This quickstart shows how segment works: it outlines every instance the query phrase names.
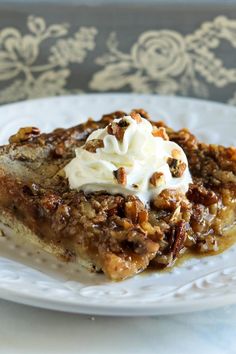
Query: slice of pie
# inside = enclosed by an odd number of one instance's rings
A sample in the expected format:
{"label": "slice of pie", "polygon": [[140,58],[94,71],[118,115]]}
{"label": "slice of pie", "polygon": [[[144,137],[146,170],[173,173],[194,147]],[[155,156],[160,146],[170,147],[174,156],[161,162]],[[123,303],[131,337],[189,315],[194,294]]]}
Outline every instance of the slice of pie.
{"label": "slice of pie", "polygon": [[[134,275],[149,267],[161,268],[171,266],[188,250],[198,253],[218,253],[219,243],[224,236],[225,231],[234,225],[236,218],[236,149],[200,143],[186,128],[177,132],[165,126],[163,122],[152,122],[144,110],[133,110],[130,115],[138,123],[140,119],[149,121],[152,125],[152,135],[157,137],[161,145],[161,139],[178,144],[186,155],[191,176],[191,180],[186,191],[176,188],[176,181],[185,173],[187,161],[178,160],[178,151],[171,151],[172,155],[165,160],[169,167],[168,172],[173,183],[172,188],[161,188],[165,175],[165,171],[152,173],[147,188],[153,191],[148,204],[134,191],[140,187],[133,182],[130,194],[127,185],[129,166],[120,166],[120,161],[116,160],[117,169],[111,171],[110,183],[116,184],[115,192],[105,188],[99,179],[102,175],[102,170],[97,171],[96,187],[100,182],[100,187],[91,190],[91,182],[89,173],[87,188],[77,188],[71,184],[67,174],[68,168],[74,159],[76,150],[86,155],[82,165],[79,160],[78,165],[82,172],[77,172],[77,177],[82,178],[84,168],[88,168],[87,162],[89,158],[93,159],[98,150],[102,153],[106,148],[101,139],[93,139],[94,133],[99,129],[106,130],[109,136],[107,141],[111,142],[110,135],[118,140],[117,146],[124,142],[128,122],[122,119],[126,114],[120,111],[104,115],[100,121],[89,120],[85,123],[68,129],[57,129],[49,134],[41,134],[38,128],[32,127],[22,128],[14,135],[10,137],[8,145],[0,147],[0,222],[8,226],[22,238],[68,261],[75,261],[90,269],[104,272],[111,280],[121,280]],[[108,171],[110,167],[108,159],[103,167]],[[98,166],[94,160],[88,167]],[[131,152],[130,159],[135,157]],[[106,159],[110,156],[107,152]]]}

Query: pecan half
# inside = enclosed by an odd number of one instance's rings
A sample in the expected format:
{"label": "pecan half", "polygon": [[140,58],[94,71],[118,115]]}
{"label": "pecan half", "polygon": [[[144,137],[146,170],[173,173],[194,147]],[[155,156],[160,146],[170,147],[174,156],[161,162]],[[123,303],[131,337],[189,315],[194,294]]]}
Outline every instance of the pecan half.
{"label": "pecan half", "polygon": [[108,134],[113,135],[118,139],[116,140],[122,141],[123,139],[124,134],[126,129],[129,125],[129,124],[126,120],[122,119],[117,123],[113,122],[108,125],[107,130]]}
{"label": "pecan half", "polygon": [[124,167],[121,167],[117,169],[118,170],[113,171],[113,173],[118,183],[122,185],[126,185],[127,181],[127,175]]}
{"label": "pecan half", "polygon": [[159,172],[154,172],[152,176],[151,177],[149,183],[150,181],[151,186],[156,187],[161,186],[159,185],[163,184],[164,180],[164,176],[163,173]]}
{"label": "pecan half", "polygon": [[154,126],[153,128],[152,135],[155,137],[161,137],[163,139],[168,141],[169,139],[169,137],[167,133],[166,134],[166,129],[163,127],[158,128]]}
{"label": "pecan half", "polygon": [[169,165],[170,171],[173,177],[178,178],[176,177],[181,177],[186,169],[187,165],[183,162],[180,160],[173,158],[169,157],[167,161],[168,165]]}
{"label": "pecan half", "polygon": [[16,134],[12,135],[9,139],[9,143],[19,143],[32,140],[34,138],[40,135],[40,129],[36,127],[23,127],[25,128],[20,128]]}
{"label": "pecan half", "polygon": [[99,148],[103,148],[104,146],[103,140],[99,139],[94,139],[87,141],[83,147],[83,149],[84,149],[89,152],[94,153],[96,153],[96,150]]}

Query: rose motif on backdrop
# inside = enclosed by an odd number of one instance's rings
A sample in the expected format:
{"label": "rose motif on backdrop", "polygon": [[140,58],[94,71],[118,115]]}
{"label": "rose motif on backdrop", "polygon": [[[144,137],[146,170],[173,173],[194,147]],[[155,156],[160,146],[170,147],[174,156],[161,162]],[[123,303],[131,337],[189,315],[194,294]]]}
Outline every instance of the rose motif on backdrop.
{"label": "rose motif on backdrop", "polygon": [[[65,23],[47,25],[46,21],[42,17],[29,16],[27,20],[27,26],[30,33],[24,35],[17,29],[13,27],[8,27],[0,31],[0,81],[7,81],[14,78],[5,88],[0,90],[0,103],[43,96],[52,96],[66,93],[65,89],[71,72],[69,68],[69,64],[80,64],[84,62],[88,52],[94,49],[97,30],[92,27],[79,27],[77,31],[73,33],[73,36],[68,36],[69,29],[69,25]],[[41,48],[47,40],[54,42],[50,46],[47,61],[42,63],[40,60]]]}
{"label": "rose motif on backdrop", "polygon": [[0,53],[0,80],[6,80],[14,77],[19,74],[22,70],[24,66],[29,66],[34,62],[37,57],[38,53],[38,41],[36,37],[29,35],[22,36],[19,31],[13,28],[7,28],[1,32],[0,37],[1,48]]}
{"label": "rose motif on backdrop", "polygon": [[173,31],[162,30],[164,31],[149,31],[142,34],[132,48],[131,53],[134,65],[139,69],[146,71],[149,77],[159,80],[165,79],[168,76],[178,76],[185,68],[188,62],[188,58],[183,37],[179,34]]}
{"label": "rose motif on backdrop", "polygon": [[[184,35],[172,30],[152,30],[141,33],[137,39],[131,46],[129,51],[125,52],[119,48],[119,42],[114,32],[108,37],[107,44],[108,51],[104,54],[96,59],[96,64],[103,68],[95,72],[89,84],[90,89],[98,91],[105,91],[121,89],[126,91],[127,89],[134,92],[166,94],[177,94],[201,97],[205,98],[209,96],[209,91],[212,86],[219,88],[225,87],[230,84],[236,84],[236,67],[230,68],[224,63],[217,50],[223,42],[227,42],[232,48],[236,48],[236,21],[220,16],[209,22],[205,22],[192,33]],[[236,93],[229,102],[235,104],[236,100]]]}

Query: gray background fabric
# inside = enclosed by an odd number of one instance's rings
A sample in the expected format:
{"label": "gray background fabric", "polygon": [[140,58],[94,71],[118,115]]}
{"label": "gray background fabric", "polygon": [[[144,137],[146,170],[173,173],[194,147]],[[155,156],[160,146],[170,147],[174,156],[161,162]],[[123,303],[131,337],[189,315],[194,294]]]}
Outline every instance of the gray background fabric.
{"label": "gray background fabric", "polygon": [[[132,4],[134,5],[139,4],[145,4],[143,5],[152,4],[177,4],[181,3],[186,5],[197,4],[211,4],[213,5],[222,4],[222,0],[41,0],[37,3],[43,4],[47,4],[51,3],[62,4],[71,5],[69,4],[84,5],[101,5],[106,4],[104,5],[111,4],[125,4],[123,5]],[[0,3],[15,3],[20,4],[18,3],[27,4],[32,4],[33,0],[0,0]],[[234,4],[236,0],[224,0],[224,4]]]}
{"label": "gray background fabric", "polygon": [[[172,1],[164,2],[151,0],[146,2],[140,1],[128,4],[123,1],[118,4],[108,0],[95,1],[100,6],[88,1],[89,6],[81,4],[85,1],[43,1],[38,3],[27,1],[8,2],[0,1],[0,34],[8,28],[13,27],[19,35],[14,34],[12,50],[6,43],[9,35],[0,36],[0,103],[42,96],[82,92],[107,92],[111,91],[132,92],[152,92],[164,94],[173,94],[200,97],[234,104],[236,100],[236,72],[236,2],[230,1],[222,3],[218,1],[196,2]],[[224,16],[230,23],[230,41],[219,33],[219,29],[216,24],[215,37],[212,41],[219,41],[217,45],[209,49],[210,53],[205,54],[205,48],[200,59],[204,68],[199,71],[198,64],[194,64],[195,76],[192,83],[187,83],[189,76],[184,77],[184,70],[178,73],[177,69],[173,72],[167,68],[167,76],[160,79],[155,70],[155,60],[159,62],[158,51],[163,49],[162,55],[170,56],[170,48],[166,48],[163,42],[154,57],[146,57],[142,60],[144,68],[139,69],[134,58],[130,69],[124,70],[125,62],[117,57],[112,59],[116,63],[115,67],[109,62],[101,63],[101,58],[110,51],[106,44],[110,34],[114,31],[113,42],[118,42],[119,53],[124,56],[130,54],[140,41],[140,36],[150,31],[154,31],[154,42],[159,40],[160,31],[166,30],[170,31],[186,44],[186,37],[197,32],[207,22],[213,23],[218,16]],[[25,45],[22,38],[33,34],[27,25],[28,18],[32,15],[45,21],[47,26],[67,24],[67,33],[61,35],[62,29],[57,28],[57,33],[49,37],[38,45],[37,54],[33,57],[24,58],[25,53],[32,50],[31,45]],[[75,35],[82,27],[91,28],[89,48],[81,49],[86,41],[86,35],[75,42]],[[54,46],[61,47],[57,55],[67,56],[63,63],[49,65]],[[13,61],[12,72],[23,62],[24,67],[28,66],[29,70],[20,70],[16,75],[10,74],[9,55]],[[214,78],[214,72],[218,73],[218,59],[221,63],[222,74],[228,78]],[[148,67],[153,66],[155,74],[145,72],[145,62]],[[200,35],[206,39],[209,31],[205,28]],[[76,60],[76,54],[80,55],[83,50],[82,59]],[[1,52],[8,57],[1,61]],[[213,72],[209,74],[211,63]],[[116,73],[113,78],[112,67]],[[232,75],[226,72],[232,69]],[[125,75],[129,76],[129,80],[125,80]],[[38,67],[31,72],[31,67]],[[209,58],[213,52],[214,58]],[[120,76],[123,80],[119,84]]]}

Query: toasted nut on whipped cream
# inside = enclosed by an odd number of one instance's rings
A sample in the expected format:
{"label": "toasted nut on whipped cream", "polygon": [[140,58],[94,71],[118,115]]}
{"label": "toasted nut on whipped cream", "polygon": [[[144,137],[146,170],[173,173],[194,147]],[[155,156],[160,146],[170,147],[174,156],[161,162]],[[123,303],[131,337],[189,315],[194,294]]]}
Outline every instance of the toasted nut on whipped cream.
{"label": "toasted nut on whipped cream", "polygon": [[126,172],[124,167],[121,167],[117,169],[118,170],[113,171],[113,173],[116,179],[119,184],[126,185],[127,181],[127,177]]}
{"label": "toasted nut on whipped cream", "polygon": [[[167,140],[167,135],[164,128],[155,129],[149,121],[139,115],[138,120],[128,116],[115,119],[104,128],[93,131],[88,137],[84,146],[75,149],[75,157],[65,167],[65,173],[71,189],[83,190],[86,193],[101,191],[112,194],[120,194],[124,196],[133,195],[137,197],[145,204],[166,189],[178,190],[183,193],[186,193],[192,180],[188,167],[188,163],[186,155],[180,146],[174,142]],[[173,150],[180,157],[177,159],[173,159]],[[137,117],[138,112],[134,112],[133,117]],[[153,136],[153,131],[157,132]]]}
{"label": "toasted nut on whipped cream", "polygon": [[181,158],[181,154],[180,154],[179,150],[175,149],[173,149],[171,153],[172,157],[175,159],[180,159]]}
{"label": "toasted nut on whipped cream", "polygon": [[86,144],[82,147],[86,150],[90,152],[95,153],[98,148],[100,148],[104,147],[104,145],[103,140],[99,139],[95,139],[91,140],[85,143]]}
{"label": "toasted nut on whipped cream", "polygon": [[142,118],[150,119],[150,117],[149,113],[145,111],[145,110],[141,108],[142,109],[136,109],[132,110],[131,114],[130,114],[132,117],[132,113],[139,113]]}
{"label": "toasted nut on whipped cream", "polygon": [[122,141],[125,131],[129,124],[128,124],[126,120],[122,119],[120,119],[119,122],[113,122],[108,125],[107,130],[108,134],[113,135],[120,141]]}
{"label": "toasted nut on whipped cream", "polygon": [[156,137],[160,137],[164,139],[165,140],[169,140],[169,137],[164,127],[159,127],[161,128],[154,127],[152,133],[153,136]]}
{"label": "toasted nut on whipped cream", "polygon": [[170,168],[170,171],[172,175],[174,178],[181,177],[183,174],[187,166],[186,163],[180,160],[173,158],[169,157],[167,161],[168,164]]}
{"label": "toasted nut on whipped cream", "polygon": [[138,113],[134,111],[130,113],[130,115],[133,119],[137,121],[137,123],[141,123],[142,119],[141,120],[141,115]]}
{"label": "toasted nut on whipped cream", "polygon": [[164,176],[162,172],[154,172],[150,179],[150,183],[153,187],[157,187],[164,183]]}

